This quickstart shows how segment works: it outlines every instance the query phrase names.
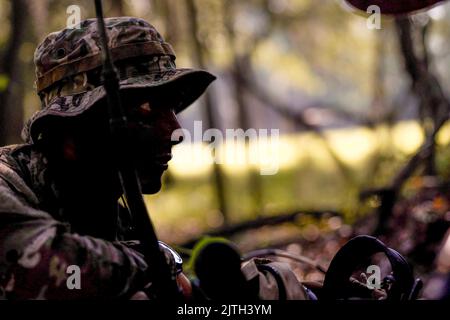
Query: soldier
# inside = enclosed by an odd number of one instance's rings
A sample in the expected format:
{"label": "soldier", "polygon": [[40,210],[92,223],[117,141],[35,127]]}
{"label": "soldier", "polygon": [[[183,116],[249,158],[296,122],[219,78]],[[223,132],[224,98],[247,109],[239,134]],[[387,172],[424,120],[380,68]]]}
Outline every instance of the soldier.
{"label": "soldier", "polygon": [[[133,221],[124,205],[118,205],[122,192],[115,167],[111,160],[115,156],[111,147],[105,93],[101,77],[101,48],[96,19],[82,21],[79,29],[66,29],[49,35],[38,47],[35,53],[37,91],[42,103],[42,109],[31,118],[23,130],[25,144],[0,148],[0,296],[9,299],[129,298],[148,284],[147,267],[137,246],[126,240],[134,240]],[[120,75],[120,85],[123,103],[129,122],[134,162],[145,194],[157,193],[161,187],[161,178],[171,158],[171,147],[181,140],[172,138],[172,133],[180,127],[176,115],[197,99],[216,77],[205,71],[175,68],[175,53],[154,27],[142,19],[126,17],[105,19],[111,51]],[[80,272],[80,283],[74,288],[68,285],[68,266],[77,266]],[[189,287],[181,274],[179,284],[188,291]],[[168,259],[174,267],[171,254],[167,254]]]}

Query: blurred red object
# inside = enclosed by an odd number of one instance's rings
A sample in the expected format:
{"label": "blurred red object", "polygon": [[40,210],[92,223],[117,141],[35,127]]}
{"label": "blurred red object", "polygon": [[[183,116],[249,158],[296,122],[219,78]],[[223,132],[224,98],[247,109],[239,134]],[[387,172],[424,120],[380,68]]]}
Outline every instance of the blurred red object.
{"label": "blurred red object", "polygon": [[382,14],[390,14],[397,15],[409,13],[429,7],[447,0],[346,0],[347,3],[356,8],[365,11],[372,5],[380,7]]}

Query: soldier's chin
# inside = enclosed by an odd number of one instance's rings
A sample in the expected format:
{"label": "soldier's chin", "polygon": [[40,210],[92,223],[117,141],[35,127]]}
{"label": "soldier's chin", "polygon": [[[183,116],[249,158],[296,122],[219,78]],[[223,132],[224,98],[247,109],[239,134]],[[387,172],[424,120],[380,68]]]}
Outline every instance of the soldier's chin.
{"label": "soldier's chin", "polygon": [[156,178],[152,179],[148,179],[150,180],[145,179],[141,179],[141,185],[142,193],[147,195],[154,194],[158,193],[161,189],[162,185],[161,180],[160,178]]}
{"label": "soldier's chin", "polygon": [[162,177],[165,171],[163,167],[157,166],[148,166],[144,168],[138,169],[139,181],[140,179],[142,193],[147,195],[152,194],[158,193],[161,189],[162,185]]}

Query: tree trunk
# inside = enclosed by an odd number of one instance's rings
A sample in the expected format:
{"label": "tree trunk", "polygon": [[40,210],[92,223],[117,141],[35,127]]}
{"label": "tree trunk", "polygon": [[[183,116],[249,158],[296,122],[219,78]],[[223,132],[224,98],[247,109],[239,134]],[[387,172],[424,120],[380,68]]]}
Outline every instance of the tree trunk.
{"label": "tree trunk", "polygon": [[[405,62],[406,69],[411,78],[413,90],[420,100],[420,108],[421,120],[426,139],[431,137],[442,117],[447,117],[449,112],[448,101],[447,101],[441,85],[437,77],[432,72],[429,67],[430,59],[427,48],[426,41],[427,31],[429,27],[427,24],[421,27],[421,47],[422,55],[417,54],[418,49],[413,40],[413,26],[409,20],[405,18],[401,18],[396,21],[401,49]],[[435,174],[435,167],[434,163],[435,155],[434,147],[426,160],[425,174],[430,175]]]}
{"label": "tree trunk", "polygon": [[43,39],[46,35],[48,30],[49,16],[49,0],[41,0],[37,1],[33,1],[29,2],[29,8],[34,30],[34,33],[39,41]]}
{"label": "tree trunk", "polygon": [[178,17],[178,0],[165,0],[160,3],[161,7],[161,13],[164,18],[165,30],[165,37],[166,41],[172,44],[172,46],[176,47],[179,40],[180,28],[180,23]]}
{"label": "tree trunk", "polygon": [[114,17],[125,16],[125,12],[123,2],[122,0],[111,0],[111,7],[110,16]]}
{"label": "tree trunk", "polygon": [[[201,69],[205,69],[205,51],[201,42],[198,37],[198,30],[199,32],[197,17],[198,19],[198,12],[194,0],[187,0],[186,3],[187,15],[190,29],[189,31],[192,36],[193,48],[193,54],[195,62]],[[219,209],[223,217],[225,225],[228,223],[228,209],[226,201],[226,190],[224,173],[220,165],[214,162],[214,179],[217,199],[219,204]],[[214,107],[213,98],[211,92],[207,91],[204,97],[206,119],[208,128],[218,128],[218,122],[214,116]]]}
{"label": "tree trunk", "polygon": [[389,231],[388,224],[388,220],[390,217],[398,196],[405,182],[415,173],[419,166],[425,164],[425,174],[434,173],[434,159],[436,140],[436,136],[445,123],[449,118],[450,102],[445,95],[441,85],[436,75],[432,73],[428,66],[430,61],[425,43],[422,38],[423,50],[422,58],[418,55],[416,46],[413,40],[413,26],[408,18],[396,18],[396,25],[401,52],[404,58],[405,68],[411,79],[412,83],[412,89],[420,100],[422,110],[422,114],[429,117],[428,121],[422,121],[425,123],[431,123],[431,127],[423,127],[426,135],[425,141],[419,150],[398,173],[389,187],[377,190],[371,190],[362,193],[362,198],[373,195],[380,195],[382,204],[379,210],[379,222],[376,230],[377,234],[385,234]]}
{"label": "tree trunk", "polygon": [[7,46],[0,61],[0,76],[7,81],[6,88],[0,92],[0,145],[4,145],[12,143],[18,143],[20,140],[20,131],[23,125],[23,85],[22,81],[23,77],[19,57],[19,51],[25,35],[26,26],[28,21],[28,4],[26,0],[14,0],[11,6],[11,22],[12,26]]}
{"label": "tree trunk", "polygon": [[[233,65],[231,69],[233,91],[238,111],[237,127],[242,129],[245,131],[251,128],[251,123],[248,110],[248,106],[246,102],[243,81],[239,74],[241,72],[245,72],[250,69],[249,64],[248,56],[241,56],[237,50],[235,40],[235,32],[232,19],[235,15],[234,4],[235,6],[235,0],[229,0],[224,2],[224,16],[228,39],[229,46],[232,51],[233,61]],[[254,206],[254,214],[259,217],[263,210],[263,192],[260,175],[257,170],[251,168],[249,172],[248,179],[250,194],[252,198]],[[246,161],[249,161],[249,142],[246,138],[245,143],[245,155]]]}

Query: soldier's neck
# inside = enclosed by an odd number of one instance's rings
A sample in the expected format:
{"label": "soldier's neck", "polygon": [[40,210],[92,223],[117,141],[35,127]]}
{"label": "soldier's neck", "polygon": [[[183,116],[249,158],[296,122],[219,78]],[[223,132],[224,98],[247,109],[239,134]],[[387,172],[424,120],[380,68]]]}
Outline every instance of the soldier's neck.
{"label": "soldier's neck", "polygon": [[56,179],[56,184],[58,188],[60,208],[65,219],[71,224],[73,232],[94,236],[109,240],[115,240],[115,236],[117,231],[118,207],[118,200],[120,193],[114,185],[117,183],[109,177],[102,176],[101,174],[96,175],[95,171],[72,167],[62,171]]}

